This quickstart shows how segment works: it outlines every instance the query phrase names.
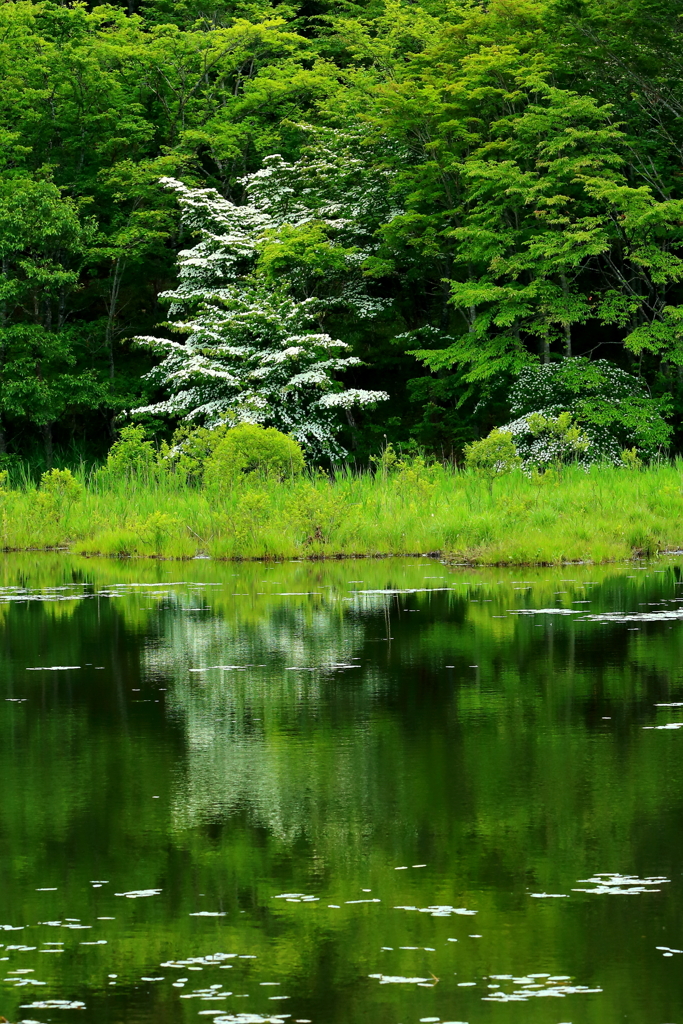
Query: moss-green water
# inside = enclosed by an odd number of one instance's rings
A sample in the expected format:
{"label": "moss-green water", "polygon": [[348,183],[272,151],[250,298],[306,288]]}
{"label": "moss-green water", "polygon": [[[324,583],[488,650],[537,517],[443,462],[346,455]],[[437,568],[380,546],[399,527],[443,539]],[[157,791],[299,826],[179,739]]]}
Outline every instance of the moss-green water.
{"label": "moss-green water", "polygon": [[[1,934],[0,1012],[10,1020],[94,1024],[187,1024],[192,1021],[259,1022],[282,1013],[317,1024],[416,1024],[424,1018],[480,1024],[605,1024],[679,1020],[683,1011],[680,958],[656,947],[683,948],[682,730],[652,729],[680,721],[683,696],[680,558],[636,565],[523,570],[453,568],[431,559],[283,564],[87,560],[67,555],[23,554],[0,558],[0,916]],[[581,892],[596,871],[668,879],[637,894]],[[523,996],[502,1006],[488,1000],[498,992]],[[84,1009],[44,1005],[56,1000],[83,1003]],[[115,894],[142,890],[155,893],[134,899]],[[419,911],[441,905],[443,917]],[[190,963],[220,953],[228,959]]]}

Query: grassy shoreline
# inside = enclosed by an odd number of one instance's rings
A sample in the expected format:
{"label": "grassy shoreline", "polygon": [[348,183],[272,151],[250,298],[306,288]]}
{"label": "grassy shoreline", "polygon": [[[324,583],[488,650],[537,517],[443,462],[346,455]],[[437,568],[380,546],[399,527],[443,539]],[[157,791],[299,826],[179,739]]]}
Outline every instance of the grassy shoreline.
{"label": "grassy shoreline", "polygon": [[7,551],[64,549],[73,554],[187,559],[201,556],[231,560],[260,560],[387,557],[429,555],[472,565],[548,565],[588,561],[599,564],[683,549],[683,462],[659,465],[640,471],[602,465],[587,472],[573,466],[532,479],[517,471],[494,480],[492,488],[481,476],[415,460],[393,473],[339,473],[334,481],[319,473],[284,482],[248,477],[232,487],[201,488],[172,473],[113,479],[101,473],[83,477],[68,492],[30,485],[0,490],[0,547]]}

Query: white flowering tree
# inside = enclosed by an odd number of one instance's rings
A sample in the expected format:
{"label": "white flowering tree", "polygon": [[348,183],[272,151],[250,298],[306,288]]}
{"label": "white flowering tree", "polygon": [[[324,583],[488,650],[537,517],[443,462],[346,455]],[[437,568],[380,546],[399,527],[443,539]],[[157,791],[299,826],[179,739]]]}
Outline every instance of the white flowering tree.
{"label": "white flowering tree", "polygon": [[325,319],[342,310],[356,318],[373,318],[383,305],[368,294],[362,267],[372,254],[372,226],[386,211],[387,202],[380,179],[369,184],[360,160],[329,145],[333,138],[290,165],[277,155],[266,160],[264,169],[243,179],[248,203],[237,206],[212,189],[195,189],[167,177],[161,184],[177,193],[184,226],[200,238],[195,246],[178,254],[179,287],[161,296],[170,302],[171,330],[186,336],[183,340],[158,337],[137,338],[161,358],[147,377],[168,395],[161,401],[133,410],[133,415],[158,414],[207,426],[251,422],[272,426],[294,437],[312,457],[345,455],[338,438],[342,423],[340,413],[354,406],[367,406],[389,398],[385,392],[345,388],[338,376],[360,362],[346,343],[325,332]]}

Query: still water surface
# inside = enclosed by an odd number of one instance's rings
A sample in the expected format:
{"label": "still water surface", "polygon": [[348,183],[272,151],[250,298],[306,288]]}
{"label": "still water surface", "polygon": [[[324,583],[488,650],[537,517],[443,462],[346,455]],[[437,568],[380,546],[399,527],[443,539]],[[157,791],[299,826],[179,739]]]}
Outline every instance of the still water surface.
{"label": "still water surface", "polygon": [[260,1024],[414,1024],[439,1021],[472,1024],[683,1024],[683,562],[675,559],[654,565],[477,571],[424,559],[279,565],[102,561],[17,554],[0,562],[0,1013],[13,1022],[104,1024]]}

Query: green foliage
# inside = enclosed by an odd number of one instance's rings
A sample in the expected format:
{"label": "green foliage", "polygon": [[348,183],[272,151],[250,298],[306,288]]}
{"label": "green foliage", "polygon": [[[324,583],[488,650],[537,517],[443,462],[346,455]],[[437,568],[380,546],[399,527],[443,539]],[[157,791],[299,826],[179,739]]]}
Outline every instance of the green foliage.
{"label": "green foliage", "polygon": [[299,485],[285,506],[285,514],[306,546],[319,544],[324,545],[329,543],[335,532],[341,524],[348,510],[348,497],[337,490],[331,482],[322,477],[319,482],[305,481]]}
{"label": "green foliage", "polygon": [[385,444],[379,456],[371,456],[370,460],[375,466],[383,481],[386,481],[390,473],[393,471],[400,459],[396,452],[393,444],[389,442]]}
{"label": "green foliage", "polygon": [[630,449],[624,449],[621,454],[622,463],[627,468],[633,470],[639,470],[643,468],[643,463],[638,454],[637,448],[634,447]]}
{"label": "green foliage", "polygon": [[239,545],[244,549],[252,545],[256,540],[259,532],[266,523],[271,507],[268,495],[261,491],[248,490],[240,495],[229,516],[229,528]]}
{"label": "green foliage", "polygon": [[69,469],[53,469],[41,475],[39,490],[30,493],[28,516],[28,520],[34,530],[43,535],[43,543],[58,543],[58,535],[53,531],[63,529],[73,507],[83,495],[83,487]]}
{"label": "green foliage", "polygon": [[[571,413],[564,411],[556,417],[546,416],[540,413],[531,413],[527,418],[528,431],[537,444],[533,445],[531,456],[525,460],[527,466],[532,466],[537,469],[548,468],[549,461],[557,469],[569,462],[578,461],[591,450],[591,438],[573,421]],[[543,459],[534,463],[534,456],[538,451],[543,451]]]}
{"label": "green foliage", "polygon": [[157,453],[153,442],[145,439],[145,428],[139,425],[129,425],[122,428],[118,439],[111,447],[104,469],[107,475],[113,477],[149,475],[155,467],[157,460]]}
{"label": "green foliage", "polygon": [[230,428],[228,424],[222,424],[212,428],[199,427],[183,424],[174,432],[170,445],[162,446],[161,458],[169,465],[191,480],[201,480],[206,462],[212,455]]}
{"label": "green foliage", "polygon": [[179,525],[177,518],[168,513],[156,510],[149,515],[138,527],[138,531],[144,542],[150,546],[152,551],[156,555],[160,555],[168,538]]}
{"label": "green foliage", "polygon": [[53,469],[41,475],[40,486],[41,492],[49,496],[61,507],[70,505],[82,495],[83,487],[69,469]]}
{"label": "green foliage", "polygon": [[293,439],[273,428],[264,428],[255,424],[243,423],[225,432],[205,462],[204,479],[207,486],[228,486],[244,475],[251,474],[282,480],[299,475],[303,471],[305,464],[303,452],[300,445]]}
{"label": "green foliage", "polygon": [[[185,335],[198,301],[191,284],[170,312],[182,338],[169,344],[185,369],[174,382],[186,385],[212,345],[212,355],[244,371],[234,349],[249,337],[257,349],[282,332],[287,308],[306,311],[306,331],[348,344],[350,360],[337,384],[351,394],[391,392],[392,415],[368,405],[355,412],[331,393],[330,414],[345,427],[338,444],[364,464],[383,437],[398,450],[411,439],[442,459],[458,458],[463,446],[506,420],[502,397],[521,372],[567,365],[567,383],[581,359],[585,388],[555,402],[540,401],[512,415],[570,413],[603,459],[635,445],[643,459],[683,447],[683,181],[679,171],[683,140],[681,1],[543,0],[522,3],[370,4],[330,7],[322,19],[309,8],[256,1],[230,6],[219,0],[132,0],[128,8],[11,1],[0,5],[0,75],[5,86],[0,118],[0,462],[30,456],[34,469],[102,459],[114,436],[115,417],[124,409],[157,407],[162,396],[149,372],[153,355],[131,341],[154,333],[165,314],[159,296],[174,291],[179,254],[196,244],[160,178],[179,178],[190,190],[211,188],[239,209],[256,202],[251,301],[237,311],[218,267],[209,298],[223,340],[231,317],[232,343],[217,353],[211,327],[188,362]],[[199,478],[205,438],[174,440],[171,461],[189,480]],[[612,404],[609,387],[591,391],[589,363],[597,374],[628,373],[640,387]],[[269,403],[301,413],[290,393],[270,392]],[[240,281],[249,262],[239,244],[232,251]],[[268,409],[257,414],[289,431]],[[665,419],[675,407],[675,430]]]}
{"label": "green foliage", "polygon": [[494,428],[487,437],[466,445],[464,450],[466,467],[479,473],[488,479],[490,488],[495,477],[512,471],[520,466],[522,461],[518,453],[512,434],[507,431]]}

